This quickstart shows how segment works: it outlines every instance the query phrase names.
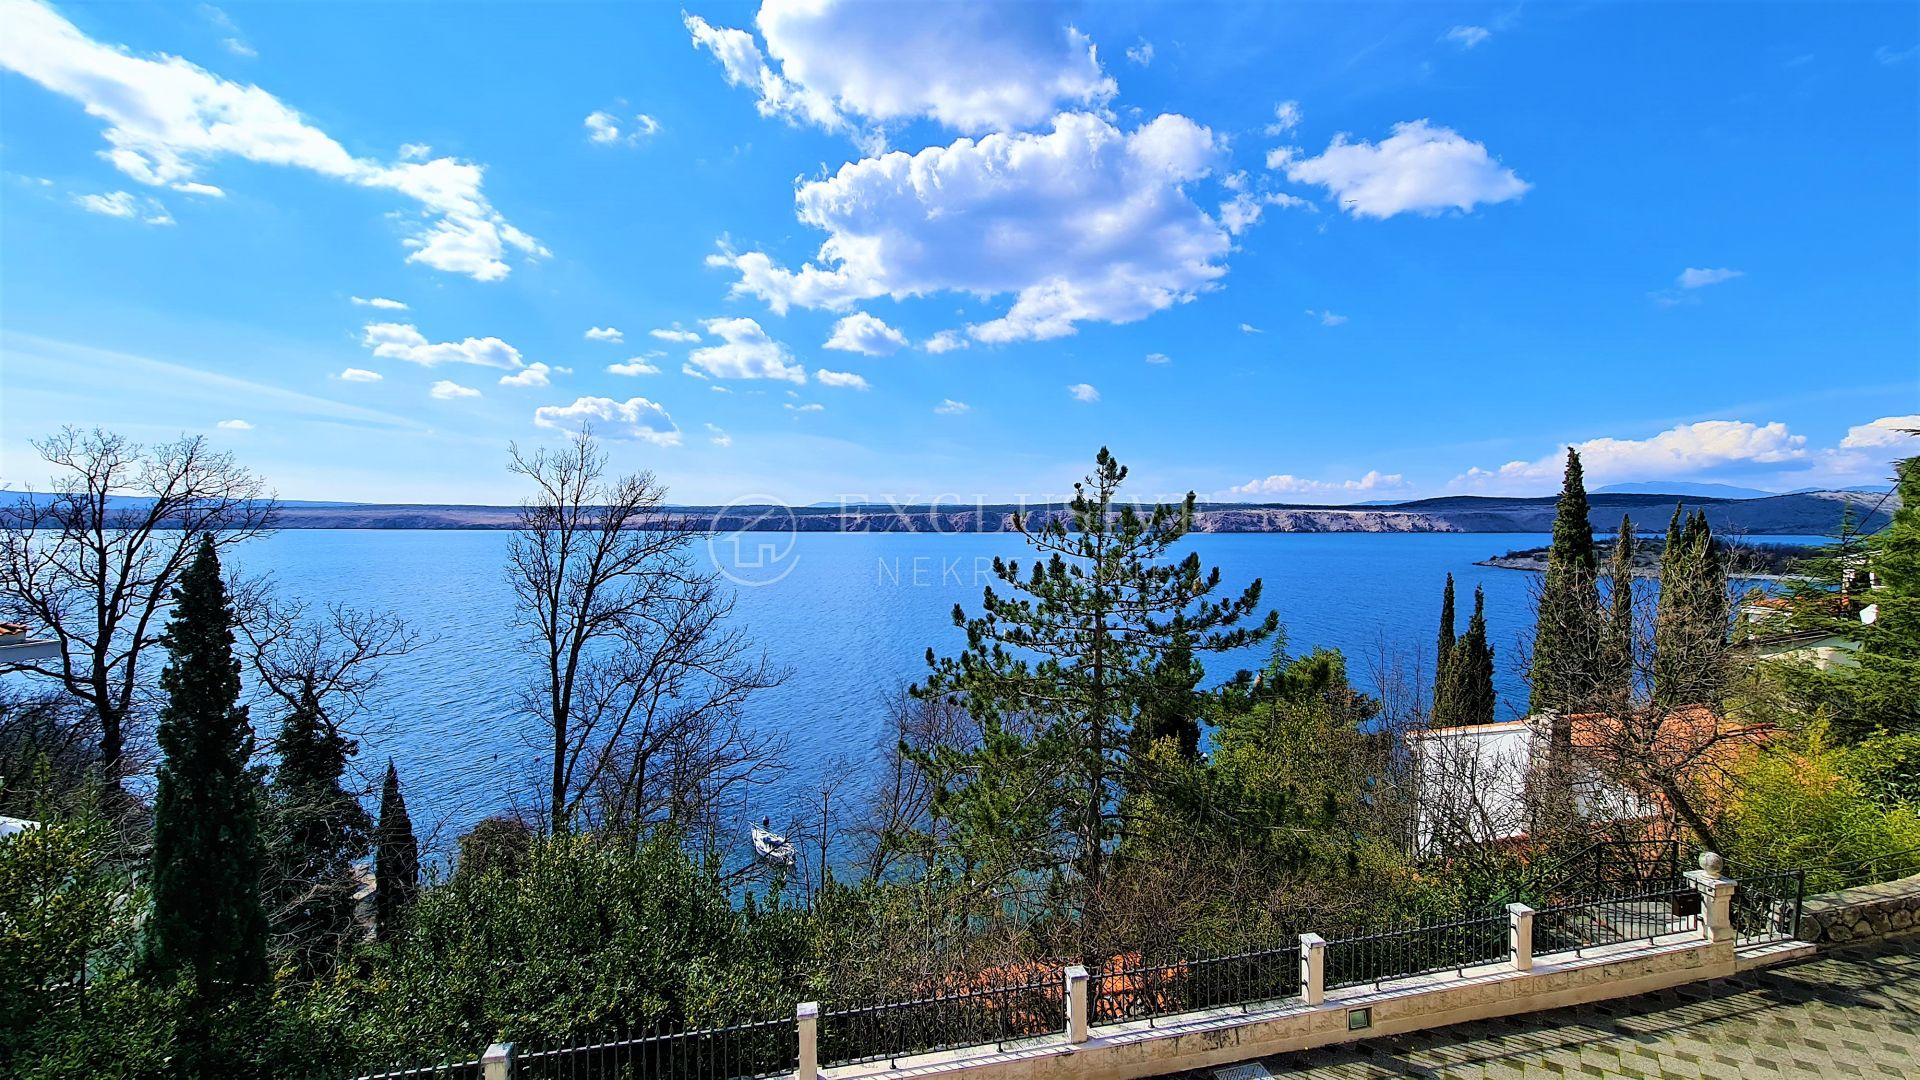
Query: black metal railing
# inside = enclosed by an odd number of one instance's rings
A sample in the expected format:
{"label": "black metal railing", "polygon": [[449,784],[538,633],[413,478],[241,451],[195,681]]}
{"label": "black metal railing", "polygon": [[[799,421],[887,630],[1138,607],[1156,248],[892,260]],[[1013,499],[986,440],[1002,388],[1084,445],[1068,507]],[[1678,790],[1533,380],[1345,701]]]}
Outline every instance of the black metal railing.
{"label": "black metal railing", "polygon": [[1063,979],[1055,978],[1031,983],[935,994],[923,999],[869,1004],[822,1011],[817,1030],[819,1064],[825,1066],[886,1060],[892,1063],[912,1055],[983,1044],[1003,1048],[1010,1043],[1066,1031],[1066,1005]]}
{"label": "black metal railing", "polygon": [[1737,875],[1730,865],[1726,872],[1736,880],[1731,908],[1731,922],[1738,938],[1747,941],[1778,941],[1797,938],[1805,898],[1806,872],[1798,869],[1762,870],[1742,868]]}
{"label": "black metal railing", "polygon": [[679,1031],[650,1031],[639,1035],[562,1043],[519,1042],[516,1076],[522,1080],[627,1080],[644,1077],[648,1080],[731,1080],[775,1075],[795,1070],[798,1050],[796,1022],[791,1018],[746,1023],[717,1028]]}
{"label": "black metal railing", "polygon": [[1094,1026],[1142,1020],[1151,1023],[1163,1016],[1236,1006],[1246,1010],[1253,1005],[1298,996],[1301,992],[1298,944],[1280,946],[1152,964],[1112,962],[1089,974],[1089,1021]]}
{"label": "black metal railing", "polygon": [[1326,940],[1324,985],[1328,990],[1448,971],[1463,972],[1466,968],[1499,962],[1510,955],[1510,917],[1503,908],[1500,912],[1456,920],[1408,925],[1382,931],[1349,934]]}
{"label": "black metal railing", "polygon": [[1646,888],[1624,889],[1565,903],[1549,905],[1536,910],[1533,921],[1533,951],[1535,956],[1570,951],[1579,954],[1589,949],[1699,930],[1701,895],[1693,883],[1684,879]]}

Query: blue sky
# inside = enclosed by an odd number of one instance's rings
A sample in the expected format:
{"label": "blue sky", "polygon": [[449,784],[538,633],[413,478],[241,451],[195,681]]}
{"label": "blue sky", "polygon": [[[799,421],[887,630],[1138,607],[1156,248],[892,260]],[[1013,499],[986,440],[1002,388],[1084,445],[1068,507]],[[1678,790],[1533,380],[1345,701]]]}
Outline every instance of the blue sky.
{"label": "blue sky", "polygon": [[16,486],[45,479],[28,443],[61,422],[104,425],[145,439],[204,432],[296,498],[512,502],[506,443],[541,443],[591,419],[623,467],[652,467],[683,501],[1032,496],[1062,490],[1104,443],[1132,465],[1139,490],[1265,501],[1342,502],[1465,492],[1550,493],[1561,446],[1580,444],[1595,482],[1691,478],[1783,489],[1879,480],[1920,419],[1920,9],[1911,4],[1143,5],[551,4],[58,4],[0,1],[0,475]]}

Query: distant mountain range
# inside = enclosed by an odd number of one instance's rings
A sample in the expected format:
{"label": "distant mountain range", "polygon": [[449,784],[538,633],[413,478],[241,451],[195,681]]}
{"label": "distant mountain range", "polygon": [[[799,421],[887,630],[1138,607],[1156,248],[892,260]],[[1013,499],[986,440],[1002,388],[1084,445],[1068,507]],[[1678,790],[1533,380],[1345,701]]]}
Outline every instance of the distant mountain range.
{"label": "distant mountain range", "polygon": [[[1550,531],[1556,504],[1555,497],[1448,496],[1407,502],[1349,506],[1274,503],[1270,504],[1204,503],[1196,511],[1195,531],[1220,533],[1369,532],[1543,533]],[[1892,495],[1851,491],[1817,491],[1750,498],[1734,498],[1669,491],[1643,492],[1597,491],[1590,496],[1593,527],[1610,533],[1628,513],[1643,530],[1663,529],[1677,501],[1704,510],[1716,531],[1726,535],[1826,535],[1836,529],[1851,506],[1857,527],[1871,528],[1884,521],[1900,505]],[[893,507],[882,504],[841,505],[832,503],[798,507],[760,506],[679,506],[671,511],[718,531],[895,532],[993,532],[1010,530],[1016,510],[1037,518],[1065,516],[1067,508],[1059,504]],[[518,507],[486,505],[287,502],[280,508],[279,527],[290,529],[510,529],[519,526]]]}
{"label": "distant mountain range", "polygon": [[1852,493],[1879,494],[1888,490],[1888,486],[1861,485],[1841,488],[1801,488],[1784,493],[1717,483],[1678,481],[1645,481],[1614,484],[1594,489],[1595,493],[1648,494],[1677,495],[1734,499],[1766,498],[1781,494],[1804,494],[1825,491],[1842,491]]}

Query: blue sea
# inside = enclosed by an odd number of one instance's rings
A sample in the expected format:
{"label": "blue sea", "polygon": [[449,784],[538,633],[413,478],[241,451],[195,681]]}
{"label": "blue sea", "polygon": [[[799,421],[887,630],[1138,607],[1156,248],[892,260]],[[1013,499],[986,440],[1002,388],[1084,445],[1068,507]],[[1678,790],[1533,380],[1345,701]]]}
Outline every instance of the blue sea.
{"label": "blue sea", "polygon": [[[373,774],[391,755],[401,770],[414,820],[448,838],[481,817],[525,802],[540,772],[539,728],[516,707],[531,670],[514,625],[513,597],[502,573],[509,532],[290,530],[242,547],[233,557],[244,571],[269,573],[283,590],[309,601],[388,609],[403,616],[428,638],[421,648],[392,663],[359,726],[365,730],[358,767]],[[1003,534],[748,534],[697,548],[737,582],[736,620],[790,677],[749,705],[751,722],[785,734],[792,746],[790,784],[803,791],[836,755],[870,753],[884,728],[884,698],[925,673],[925,652],[956,653],[965,640],[950,615],[956,602],[975,614],[995,556],[1026,558],[1020,538]],[[1295,655],[1323,645],[1345,651],[1356,683],[1368,683],[1366,656],[1386,645],[1430,664],[1444,576],[1456,577],[1462,630],[1477,586],[1484,586],[1503,716],[1524,706],[1517,645],[1531,634],[1529,591],[1535,574],[1473,565],[1479,559],[1548,542],[1539,534],[1198,534],[1184,541],[1236,588],[1260,578],[1264,604],[1279,612]],[[1265,663],[1267,648],[1205,658],[1210,682]],[[1814,542],[1812,538],[1767,537],[1768,542]]]}

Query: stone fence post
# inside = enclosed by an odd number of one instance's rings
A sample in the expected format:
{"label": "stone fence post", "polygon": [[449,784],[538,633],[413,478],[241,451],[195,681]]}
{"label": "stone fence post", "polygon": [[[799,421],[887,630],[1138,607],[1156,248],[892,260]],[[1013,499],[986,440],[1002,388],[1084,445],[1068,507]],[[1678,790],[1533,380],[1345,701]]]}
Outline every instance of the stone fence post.
{"label": "stone fence post", "polygon": [[1535,912],[1530,906],[1520,903],[1508,904],[1509,924],[1509,950],[1513,970],[1524,972],[1531,970],[1533,963],[1533,932]]}
{"label": "stone fence post", "polygon": [[1083,965],[1070,965],[1063,970],[1067,1016],[1066,1038],[1069,1044],[1086,1043],[1090,1037],[1089,993],[1089,973]]}
{"label": "stone fence post", "polygon": [[1315,933],[1300,934],[1300,956],[1302,993],[1305,1003],[1310,1006],[1319,1006],[1325,1002],[1325,963],[1326,943],[1322,936]]}
{"label": "stone fence post", "polygon": [[818,1070],[817,1033],[819,1009],[818,1002],[801,1002],[796,1007],[796,1023],[798,1043],[797,1065],[795,1080],[817,1080]]}
{"label": "stone fence post", "polygon": [[514,1080],[516,1073],[516,1047],[512,1042],[490,1044],[481,1060],[483,1080]]}
{"label": "stone fence post", "polygon": [[1699,857],[1700,869],[1689,871],[1685,875],[1699,892],[1701,899],[1700,926],[1702,939],[1713,943],[1732,942],[1736,935],[1731,919],[1731,904],[1737,883],[1724,875],[1724,861],[1718,853],[1704,852]]}

